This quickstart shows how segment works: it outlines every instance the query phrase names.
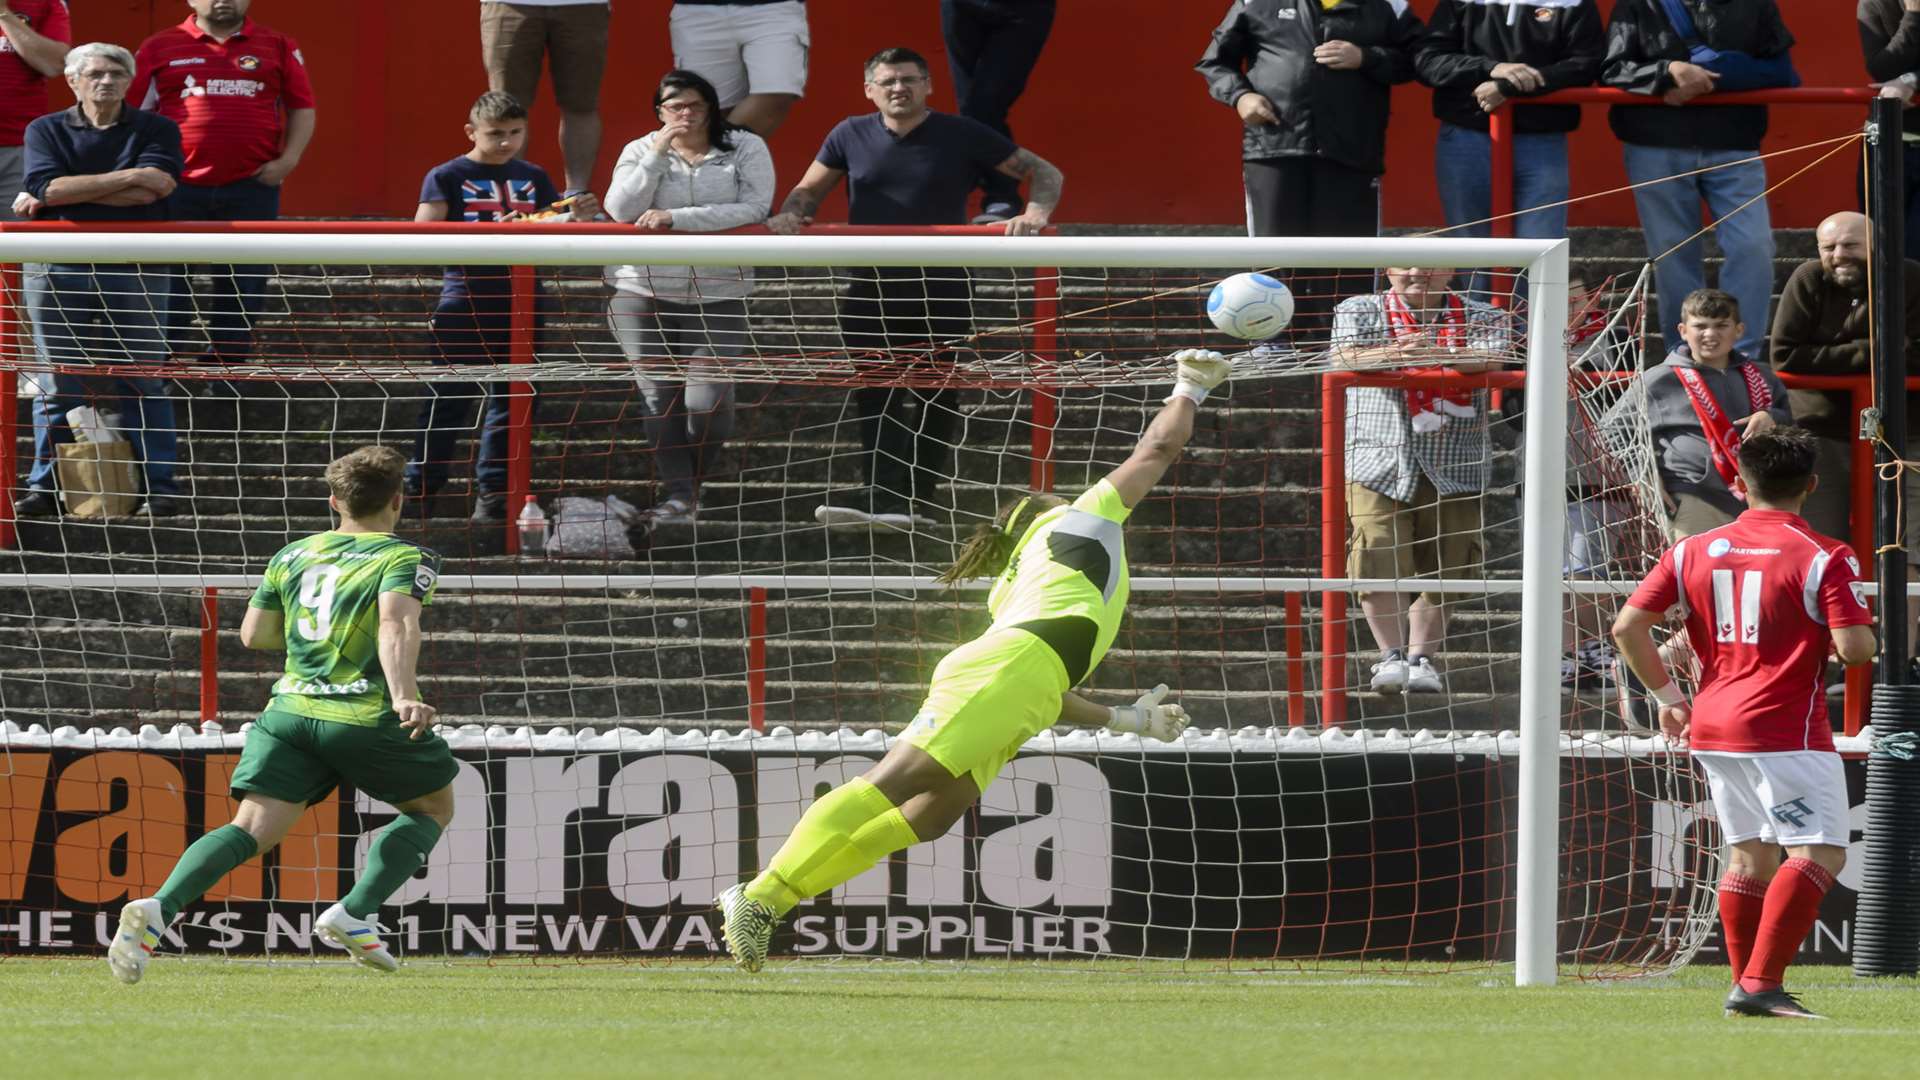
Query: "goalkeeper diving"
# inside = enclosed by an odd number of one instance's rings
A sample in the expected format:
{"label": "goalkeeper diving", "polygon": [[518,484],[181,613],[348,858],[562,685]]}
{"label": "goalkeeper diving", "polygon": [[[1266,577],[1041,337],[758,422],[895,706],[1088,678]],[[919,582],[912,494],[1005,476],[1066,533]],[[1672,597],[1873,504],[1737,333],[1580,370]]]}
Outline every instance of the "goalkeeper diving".
{"label": "goalkeeper diving", "polygon": [[719,895],[725,944],[737,967],[760,971],[776,926],[797,904],[858,876],[895,852],[940,837],[976,802],[1026,741],[1056,724],[1137,734],[1169,743],[1179,738],[1190,720],[1161,684],[1120,708],[1098,705],[1071,691],[1093,672],[1115,639],[1130,591],[1122,526],[1182,452],[1192,435],[1197,408],[1230,375],[1230,362],[1216,351],[1186,350],[1176,353],[1177,383],[1127,459],[1070,504],[1053,495],[1029,494],[1002,508],[993,524],[979,526],[940,580],[949,584],[994,577],[987,604],[993,622],[979,637],[955,649],[938,663],[922,707],[888,752],[872,769],[814,801],[760,875]]}

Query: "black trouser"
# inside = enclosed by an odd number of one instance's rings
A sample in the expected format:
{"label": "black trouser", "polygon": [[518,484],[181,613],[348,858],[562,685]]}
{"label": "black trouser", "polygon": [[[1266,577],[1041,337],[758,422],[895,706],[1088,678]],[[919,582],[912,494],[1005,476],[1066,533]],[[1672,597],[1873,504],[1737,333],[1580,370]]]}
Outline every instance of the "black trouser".
{"label": "black trouser", "polygon": [[[1055,0],[941,0],[942,30],[961,114],[1012,138],[1006,116],[1023,90],[1047,40],[1055,13]],[[980,179],[984,206],[1004,202],[1017,210],[1022,207],[1018,181],[994,169]]]}
{"label": "black trouser", "polygon": [[[263,310],[272,267],[264,265],[215,265],[204,267],[210,278],[207,290],[194,295],[188,287],[185,269],[179,275],[170,309],[170,336],[175,353],[185,352],[191,340],[190,324],[196,311],[205,322],[208,342],[202,358],[224,363],[244,362],[250,358],[253,346],[253,321]],[[180,183],[170,197],[169,210],[172,219],[190,221],[270,221],[279,219],[280,189],[249,177],[216,187]]]}
{"label": "black trouser", "polygon": [[[951,373],[954,351],[966,347],[970,332],[970,283],[964,268],[885,267],[853,269],[851,286],[838,305],[838,320],[847,351],[857,358],[885,358],[876,375],[890,379],[913,374],[922,381]],[[946,478],[958,413],[958,392],[949,388],[874,386],[855,390],[853,398],[860,426],[867,482],[874,490],[875,513],[904,510],[909,500],[932,501]]]}
{"label": "black trouser", "polygon": [[[503,494],[507,489],[510,452],[511,399],[506,385],[463,382],[430,382],[419,413],[414,456],[406,468],[407,487],[427,495],[438,493],[448,480],[457,437],[470,428],[476,404],[485,401],[473,480],[476,494]],[[441,299],[429,324],[436,364],[506,364],[511,358],[511,296],[485,295]]]}
{"label": "black trouser", "polygon": [[[1376,236],[1379,216],[1374,174],[1321,157],[1298,156],[1243,161],[1249,235],[1259,237],[1305,237]],[[1370,271],[1360,269],[1297,268],[1286,275],[1297,300],[1293,326],[1312,338],[1324,337],[1331,329],[1331,311],[1343,298],[1374,290]]]}

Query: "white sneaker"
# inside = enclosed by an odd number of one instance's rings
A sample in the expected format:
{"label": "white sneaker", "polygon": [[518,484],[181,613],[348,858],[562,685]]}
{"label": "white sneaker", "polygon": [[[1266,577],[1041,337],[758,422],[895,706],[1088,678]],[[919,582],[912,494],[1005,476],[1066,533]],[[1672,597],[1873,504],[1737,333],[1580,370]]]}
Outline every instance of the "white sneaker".
{"label": "white sneaker", "polygon": [[1409,672],[1409,665],[1397,650],[1384,655],[1380,661],[1372,666],[1372,675],[1370,687],[1373,691],[1388,693],[1402,693],[1408,688]]}
{"label": "white sneaker", "polygon": [[164,921],[160,902],[154,898],[144,898],[128,902],[122,909],[117,932],[108,950],[107,959],[110,970],[119,981],[130,985],[139,982],[155,948],[159,943]]}
{"label": "white sneaker", "polygon": [[1444,688],[1439,674],[1432,666],[1428,658],[1423,655],[1412,659],[1407,666],[1406,687],[1408,691],[1420,693],[1436,693],[1443,692]]}
{"label": "white sneaker", "polygon": [[737,967],[752,973],[760,971],[764,964],[772,935],[779,918],[769,906],[745,895],[744,885],[737,884],[722,892],[715,902],[723,917],[722,938]]}
{"label": "white sneaker", "polygon": [[328,945],[349,952],[353,959],[365,966],[387,973],[397,972],[399,965],[380,937],[381,928],[377,922],[358,919],[350,915],[340,903],[334,903],[315,920],[314,931]]}

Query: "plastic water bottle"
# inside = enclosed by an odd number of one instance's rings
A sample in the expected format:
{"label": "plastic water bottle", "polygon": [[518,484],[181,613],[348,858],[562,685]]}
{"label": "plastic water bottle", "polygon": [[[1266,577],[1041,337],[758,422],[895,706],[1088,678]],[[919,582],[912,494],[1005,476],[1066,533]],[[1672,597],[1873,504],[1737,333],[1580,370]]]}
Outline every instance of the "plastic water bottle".
{"label": "plastic water bottle", "polygon": [[550,522],[534,495],[528,495],[517,520],[520,551],[522,555],[544,555]]}

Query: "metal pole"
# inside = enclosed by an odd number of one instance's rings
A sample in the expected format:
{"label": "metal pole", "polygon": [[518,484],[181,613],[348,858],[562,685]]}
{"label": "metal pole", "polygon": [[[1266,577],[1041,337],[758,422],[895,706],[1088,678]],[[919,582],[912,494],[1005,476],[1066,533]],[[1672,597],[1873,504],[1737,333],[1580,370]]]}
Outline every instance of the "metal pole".
{"label": "metal pole", "polygon": [[1566,507],[1565,461],[1568,378],[1565,341],[1569,244],[1563,239],[1528,267],[1529,302],[1526,397],[1526,475],[1523,485],[1523,576],[1519,732],[1518,853],[1516,903],[1516,986],[1551,985],[1556,981],[1561,702],[1559,663],[1563,648],[1562,577]]}
{"label": "metal pole", "polygon": [[[1904,459],[1906,448],[1906,326],[1904,266],[1904,192],[1901,101],[1878,97],[1871,106],[1869,134],[1870,214],[1873,229],[1870,250],[1874,326],[1871,347],[1875,359],[1874,402],[1879,411],[1879,440],[1874,447],[1876,465]],[[1876,575],[1880,588],[1880,660],[1878,678],[1880,684],[1898,686],[1908,684],[1907,552],[1900,548],[1899,508],[1901,479],[1896,469],[1878,474],[1875,527]]]}
{"label": "metal pole", "polygon": [[[1321,529],[1322,533],[1321,572],[1324,577],[1335,580],[1345,573],[1348,521],[1345,479],[1345,391],[1353,376],[1346,372],[1329,372],[1321,375]],[[1347,592],[1332,587],[1322,592],[1321,618],[1322,682],[1321,726],[1326,729],[1344,724],[1348,705],[1346,694],[1348,649]]]}

